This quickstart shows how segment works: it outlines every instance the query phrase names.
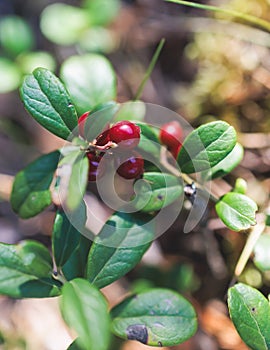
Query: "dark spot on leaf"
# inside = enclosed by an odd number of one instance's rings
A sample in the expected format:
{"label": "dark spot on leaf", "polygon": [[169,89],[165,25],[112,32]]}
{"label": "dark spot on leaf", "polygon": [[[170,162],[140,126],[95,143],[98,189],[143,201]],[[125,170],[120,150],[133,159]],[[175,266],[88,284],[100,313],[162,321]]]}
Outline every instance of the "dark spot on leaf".
{"label": "dark spot on leaf", "polygon": [[156,197],[160,200],[163,200],[163,195],[160,194]]}
{"label": "dark spot on leaf", "polygon": [[126,332],[128,340],[136,340],[144,344],[147,344],[148,338],[148,333],[147,329],[145,325],[141,325],[137,324],[138,325],[131,325],[127,328]]}
{"label": "dark spot on leaf", "polygon": [[162,342],[158,341],[158,346],[160,347],[164,346],[162,344]]}
{"label": "dark spot on leaf", "polygon": [[256,312],[256,308],[254,307],[252,307],[251,310],[252,312]]}

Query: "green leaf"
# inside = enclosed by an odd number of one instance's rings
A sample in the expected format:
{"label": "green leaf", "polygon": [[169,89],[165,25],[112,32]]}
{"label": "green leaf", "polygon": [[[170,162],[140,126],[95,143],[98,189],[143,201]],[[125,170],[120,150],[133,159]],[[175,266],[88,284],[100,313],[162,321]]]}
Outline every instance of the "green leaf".
{"label": "green leaf", "polygon": [[87,268],[87,279],[96,286],[101,288],[113,282],[123,276],[133,268],[139,262],[154,238],[154,232],[153,223],[148,223],[149,217],[141,217],[135,214],[116,212],[106,223],[94,242],[89,253]]}
{"label": "green leaf", "polygon": [[15,57],[24,52],[30,51],[34,45],[34,36],[30,26],[24,19],[18,16],[14,15],[9,15],[1,17],[0,26],[0,46],[11,56]]}
{"label": "green leaf", "polygon": [[60,294],[59,283],[52,278],[53,269],[52,264],[52,260],[48,250],[44,246],[37,242],[31,241],[25,241],[16,245],[12,245],[0,243],[0,294],[4,294],[14,298],[36,298],[56,296]]}
{"label": "green leaf", "polygon": [[110,338],[110,318],[107,309],[107,304],[104,297],[95,286],[92,285],[87,281],[83,279],[74,279],[73,281],[65,283],[62,290],[61,311],[64,319],[69,326],[76,331],[78,335],[77,342],[82,349],[89,350],[95,349],[106,350],[109,344]]}
{"label": "green leaf", "polygon": [[45,128],[54,134],[64,139],[68,139],[72,133],[72,132],[77,126],[77,115],[75,109],[65,88],[58,78],[48,70],[44,68],[36,68],[32,75],[27,75],[25,78],[21,88],[21,96],[26,109],[32,116],[38,122]]}
{"label": "green leaf", "polygon": [[203,173],[202,174],[203,179],[207,181],[211,179],[222,177],[230,173],[241,161],[243,157],[244,151],[242,146],[238,143],[236,143],[236,144],[232,151],[221,161],[213,167],[207,171]]}
{"label": "green leaf", "polygon": [[158,135],[159,133],[159,129],[151,125],[141,122],[136,121],[135,123],[139,126],[141,130],[140,141],[138,147],[140,151],[141,154],[145,156],[147,160],[151,161],[151,157],[152,158],[154,163],[158,160],[159,162],[160,156],[161,147]]}
{"label": "green leaf", "polygon": [[82,346],[81,348],[79,344],[78,338],[74,340],[70,345],[67,350],[83,350]]}
{"label": "green leaf", "polygon": [[121,104],[119,110],[116,115],[115,121],[128,120],[137,122],[138,121],[143,121],[146,113],[146,106],[144,102],[139,100],[137,101],[128,101],[124,103]]}
{"label": "green leaf", "polygon": [[61,68],[60,75],[72,97],[74,101],[77,111],[81,114],[92,109],[92,108],[101,103],[116,99],[116,75],[109,61],[103,56],[95,54],[87,54],[82,56],[73,56],[69,58],[62,64]]}
{"label": "green leaf", "polygon": [[35,216],[52,203],[50,187],[55,171],[57,167],[60,155],[60,151],[55,151],[53,152],[42,156],[30,164],[16,175],[11,195],[11,204],[14,211],[22,218],[26,219]]}
{"label": "green leaf", "polygon": [[96,25],[103,26],[109,23],[116,17],[119,12],[120,8],[120,1],[118,0],[109,0],[111,1],[103,0],[97,0],[93,1],[89,0],[84,0],[84,2],[83,6],[87,9],[90,20],[92,25]]}
{"label": "green leaf", "polygon": [[164,173],[152,172],[147,172],[149,173],[144,173],[143,178],[139,180],[135,183],[134,188],[136,193],[135,206],[138,210],[145,212],[157,211],[171,204],[181,196],[183,192],[183,186],[180,179],[173,175]]}
{"label": "green leaf", "polygon": [[84,236],[82,235],[81,235],[79,243],[77,247],[70,256],[69,258],[63,267],[62,270],[66,279],[69,280],[73,280],[74,278],[81,277],[85,277],[86,271],[87,260],[92,241]]}
{"label": "green leaf", "polygon": [[245,343],[253,350],[268,350],[270,347],[270,334],[269,330],[270,318],[270,310],[269,301],[257,290],[251,287],[241,283],[240,283],[230,288],[228,292],[228,304],[231,318],[239,334]]}
{"label": "green leaf", "polygon": [[270,269],[270,253],[269,255],[270,247],[270,235],[268,234],[264,234],[259,237],[259,238],[254,248],[254,263],[259,270],[264,271],[269,271]]}
{"label": "green leaf", "polygon": [[81,235],[81,230],[84,226],[86,221],[86,206],[83,201],[80,206],[72,213],[67,213],[62,209],[58,209],[55,219],[54,224],[52,238],[52,248],[55,262],[58,267],[62,267],[66,262],[72,254],[79,244]]}
{"label": "green leaf", "polygon": [[216,204],[216,210],[218,215],[223,222],[228,227],[232,230],[237,231],[245,230],[256,224],[255,212],[258,210],[257,205],[253,200],[248,197],[244,195],[239,193],[229,192],[222,197]]}
{"label": "green leaf", "polygon": [[61,200],[61,204],[65,209],[69,211],[73,211],[77,209],[82,201],[83,197],[85,193],[88,180],[88,170],[89,164],[88,159],[83,151],[78,147],[74,146],[70,146],[63,149],[62,153],[64,155],[59,164],[58,174],[59,176],[59,185],[58,187],[59,197]]}
{"label": "green leaf", "polygon": [[0,93],[7,93],[14,90],[18,88],[21,82],[22,76],[21,72],[17,65],[11,60],[4,57],[0,57],[0,77],[1,75],[0,84]]}
{"label": "green leaf", "polygon": [[192,132],[187,136],[179,153],[178,158],[178,163],[182,172],[189,174],[189,173],[200,172],[212,168],[224,159],[233,149],[236,143],[236,133],[233,127],[222,121],[216,121],[214,122],[208,123],[201,126]]}
{"label": "green leaf", "polygon": [[174,346],[183,342],[193,336],[197,328],[197,321],[195,311],[191,304],[182,296],[177,293],[167,289],[162,289],[158,288],[147,291],[137,295],[132,296],[124,300],[123,302],[112,309],[111,313],[113,320],[112,325],[112,329],[115,334],[125,339],[136,340],[148,345],[155,346]]}
{"label": "green leaf", "polygon": [[118,105],[113,101],[109,101],[111,102],[108,102],[98,106],[94,109],[86,120],[84,127],[84,134],[87,140],[91,141],[95,139],[112,120],[114,117],[118,109]]}
{"label": "green leaf", "polygon": [[72,45],[77,43],[84,30],[88,28],[90,23],[87,14],[84,10],[76,6],[76,7],[61,3],[53,3],[44,9],[41,14],[40,25],[42,32],[48,39],[57,44],[62,45]]}
{"label": "green leaf", "polygon": [[233,187],[233,192],[239,193],[241,194],[245,194],[247,190],[247,184],[246,180],[245,180],[241,178],[237,178],[235,182],[234,189]]}

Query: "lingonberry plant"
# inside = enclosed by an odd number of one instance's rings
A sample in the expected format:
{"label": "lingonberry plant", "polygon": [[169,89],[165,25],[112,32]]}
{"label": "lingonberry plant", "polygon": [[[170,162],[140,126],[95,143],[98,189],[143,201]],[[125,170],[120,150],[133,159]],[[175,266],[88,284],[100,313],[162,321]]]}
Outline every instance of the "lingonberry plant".
{"label": "lingonberry plant", "polygon": [[[209,199],[214,203],[217,215],[232,231],[251,230],[251,239],[263,230],[264,226],[256,225],[257,204],[246,195],[242,179],[238,180],[231,191],[219,197],[211,191],[210,181],[227,175],[240,163],[244,151],[238,142],[235,129],[224,121],[215,121],[205,124],[189,132],[175,120],[157,125],[147,122],[146,113],[139,117],[133,110],[133,102],[128,102],[128,108],[116,102],[116,79],[110,64],[102,56],[87,56],[69,58],[60,69],[61,80],[48,70],[39,67],[26,77],[21,87],[21,97],[26,109],[33,118],[50,132],[66,141],[65,147],[41,156],[16,175],[11,196],[12,209],[23,219],[37,215],[48,207],[55,211],[51,251],[37,241],[26,241],[16,245],[0,244],[0,293],[16,298],[38,298],[59,296],[62,315],[68,326],[75,330],[77,337],[68,349],[90,349],[105,350],[109,348],[111,332],[121,338],[139,341],[152,346],[173,346],[183,342],[195,334],[198,324],[195,308],[185,297],[172,290],[161,288],[152,288],[128,297],[110,310],[100,289],[123,277],[138,264],[154,240],[166,230],[175,220],[175,211],[180,214],[182,201],[186,198],[191,202],[190,216],[196,221],[191,225],[187,218],[186,232],[199,222]],[[237,284],[228,290],[231,317],[243,339],[254,349],[268,349],[270,343],[268,327],[270,316],[270,309],[267,300],[256,290],[243,284]],[[87,213],[84,197],[94,183],[106,205],[111,198],[114,179],[118,176],[134,183],[134,191],[127,202],[120,201],[97,235],[93,234],[86,225]],[[251,252],[249,243],[238,264],[237,278]],[[104,71],[103,80],[97,84],[93,83],[97,61]],[[252,330],[255,341],[246,340],[247,330]],[[88,75],[92,80],[89,85]]]}

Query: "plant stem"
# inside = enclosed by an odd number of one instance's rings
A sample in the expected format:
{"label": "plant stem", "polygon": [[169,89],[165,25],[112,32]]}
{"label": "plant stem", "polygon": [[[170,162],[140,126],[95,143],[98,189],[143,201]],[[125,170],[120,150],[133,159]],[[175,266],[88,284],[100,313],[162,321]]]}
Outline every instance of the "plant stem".
{"label": "plant stem", "polygon": [[160,42],[155,52],[149,65],[142,81],[138,88],[138,89],[134,98],[135,101],[139,99],[140,98],[145,85],[149,78],[152,73],[153,70],[159,57],[161,51],[165,43],[165,39],[163,37]]}
{"label": "plant stem", "polygon": [[198,188],[203,192],[209,194],[209,195],[211,199],[215,204],[218,200],[218,199],[214,194],[213,195],[209,189],[209,191],[199,183],[186,174],[178,170],[178,169],[168,162],[167,154],[167,150],[165,147],[161,147],[160,157],[160,161],[161,165],[169,171],[169,172],[178,177],[181,177],[183,181],[187,184],[191,185],[193,183],[195,184],[196,188]]}
{"label": "plant stem", "polygon": [[246,243],[244,248],[236,265],[234,275],[237,277],[239,277],[243,271],[251,254],[252,254],[254,247],[261,234],[262,234],[265,228],[265,223],[263,222],[255,225],[252,229]]}
{"label": "plant stem", "polygon": [[67,281],[62,271],[63,270],[57,270],[57,273],[55,274],[53,274],[54,279],[55,279],[62,283],[63,284],[65,284]]}
{"label": "plant stem", "polygon": [[217,12],[222,13],[226,15],[231,16],[235,19],[243,20],[245,22],[251,25],[259,28],[269,33],[270,31],[270,22],[267,21],[252,15],[247,14],[243,13],[233,10],[228,9],[220,8],[216,6],[200,4],[192,2],[180,0],[164,0],[167,2],[171,2],[191,7]]}

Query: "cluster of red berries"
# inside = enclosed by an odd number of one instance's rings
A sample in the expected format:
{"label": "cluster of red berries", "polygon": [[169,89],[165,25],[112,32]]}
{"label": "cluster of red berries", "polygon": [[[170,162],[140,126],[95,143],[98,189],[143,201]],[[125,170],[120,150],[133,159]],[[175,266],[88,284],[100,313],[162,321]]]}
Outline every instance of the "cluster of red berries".
{"label": "cluster of red berries", "polygon": [[[118,174],[125,179],[134,179],[138,178],[143,174],[144,168],[144,161],[140,154],[134,150],[140,142],[140,127],[129,121],[120,121],[110,127],[99,134],[90,146],[87,152],[87,156],[89,161],[89,172],[88,177],[89,181],[94,181],[105,173],[105,163],[102,159],[105,153],[108,151],[113,155],[114,163]],[[174,158],[176,159],[182,145],[181,143],[183,135],[182,129],[180,125],[176,120],[163,125],[160,131],[159,136],[160,142],[165,145]],[[91,112],[86,112],[78,119],[79,134],[84,138],[84,130],[85,122]]]}
{"label": "cluster of red berries", "polygon": [[[89,172],[88,177],[89,181],[95,181],[103,175],[105,171],[105,163],[102,159],[105,153],[108,151],[113,155],[114,162],[117,169],[117,173],[125,179],[135,179],[141,176],[144,170],[144,161],[140,154],[133,149],[139,144],[140,138],[140,128],[135,124],[129,121],[120,121],[115,124],[98,135],[89,148],[87,155],[89,162]],[[80,117],[78,121],[79,125],[79,131],[81,136],[84,136],[84,125],[89,113],[89,111]]]}
{"label": "cluster of red berries", "polygon": [[176,160],[182,146],[183,135],[183,131],[180,125],[177,121],[172,121],[163,125],[160,131],[159,137],[162,144],[166,146],[168,150],[172,155]]}

